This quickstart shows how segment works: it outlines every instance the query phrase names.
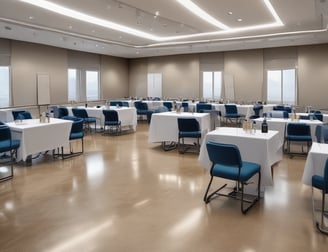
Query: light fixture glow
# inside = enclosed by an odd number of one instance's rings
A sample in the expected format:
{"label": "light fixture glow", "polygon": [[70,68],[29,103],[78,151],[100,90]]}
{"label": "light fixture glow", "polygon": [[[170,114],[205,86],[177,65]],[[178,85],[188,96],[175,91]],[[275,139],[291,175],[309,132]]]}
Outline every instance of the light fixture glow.
{"label": "light fixture glow", "polygon": [[[185,35],[161,37],[156,35],[138,30],[130,27],[106,20],[102,19],[56,4],[46,0],[19,0],[21,1],[56,13],[62,15],[79,20],[85,22],[122,32],[139,37],[157,42],[164,42],[178,40],[190,39],[202,37],[207,36],[214,36],[226,34],[231,33],[235,33],[247,31],[251,30],[264,29],[276,27],[284,25],[275,11],[271,4],[269,0],[263,0],[265,5],[273,16],[275,20],[275,22],[267,24],[263,24],[251,26],[247,26],[236,28],[230,28],[212,17],[203,10],[201,9],[190,0],[176,0],[181,4],[201,18],[203,19],[207,18],[208,22],[212,21],[211,23],[215,25],[222,30],[212,32],[198,33]],[[174,43],[179,43],[177,42],[171,42]],[[188,43],[188,41],[184,43]]]}
{"label": "light fixture glow", "polygon": [[177,0],[177,2],[199,17],[217,27],[224,30],[230,29],[230,28],[221,22],[217,20],[191,1],[189,0]]}

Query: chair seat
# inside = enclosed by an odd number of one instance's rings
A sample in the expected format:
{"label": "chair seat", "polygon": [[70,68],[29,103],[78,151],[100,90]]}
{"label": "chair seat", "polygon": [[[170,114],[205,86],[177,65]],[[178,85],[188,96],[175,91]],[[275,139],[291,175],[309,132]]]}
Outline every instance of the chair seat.
{"label": "chair seat", "polygon": [[201,136],[201,132],[199,131],[192,131],[188,132],[179,132],[179,137],[182,138],[192,137],[193,138],[200,138]]}
{"label": "chair seat", "polygon": [[310,141],[312,140],[311,136],[307,136],[293,135],[289,135],[288,137],[287,135],[287,139],[293,141]]}
{"label": "chair seat", "polygon": [[86,118],[83,118],[83,119],[85,122],[90,123],[96,122],[96,118],[94,117],[90,117]]}
{"label": "chair seat", "polygon": [[20,144],[20,140],[13,139],[11,142],[11,146],[10,144],[10,140],[2,141],[0,141],[0,152],[5,152],[15,149],[19,148]]}
{"label": "chair seat", "polygon": [[244,182],[248,181],[250,178],[260,171],[261,166],[259,164],[250,162],[243,161],[242,164],[243,165],[241,169],[240,170],[240,176],[238,180],[238,167],[234,169],[230,166],[215,164],[210,175],[220,177],[227,179],[233,180],[237,180]]}
{"label": "chair seat", "polygon": [[77,132],[73,133],[73,131],[70,135],[69,139],[72,140],[76,139],[80,139],[83,138],[84,135],[83,132]]}
{"label": "chair seat", "polygon": [[325,182],[324,177],[317,175],[313,175],[312,178],[312,186],[318,189],[323,190],[325,187]]}

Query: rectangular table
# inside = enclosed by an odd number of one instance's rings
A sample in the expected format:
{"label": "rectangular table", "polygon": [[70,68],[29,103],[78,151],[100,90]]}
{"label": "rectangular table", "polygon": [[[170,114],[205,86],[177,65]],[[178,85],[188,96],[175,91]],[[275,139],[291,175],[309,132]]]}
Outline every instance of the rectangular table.
{"label": "rectangular table", "polygon": [[[103,106],[99,107],[90,107],[84,108],[86,107],[80,107],[86,109],[88,116],[97,118],[97,127],[102,128],[104,125],[104,116],[102,111],[105,109],[109,109],[114,110],[118,112],[118,116],[121,123],[122,128],[127,127],[131,128],[135,131],[136,131],[137,121],[137,117],[136,108],[134,107],[126,107],[107,106]],[[73,115],[72,112],[72,107],[68,107],[69,115]]]}
{"label": "rectangular table", "polygon": [[13,139],[20,139],[20,146],[17,151],[17,161],[21,160],[26,161],[27,157],[30,155],[45,151],[52,150],[69,144],[69,136],[72,124],[72,121],[59,119],[55,118],[50,118],[50,123],[40,123],[40,119],[32,119],[24,120],[20,123],[11,122],[7,123],[11,130]]}
{"label": "rectangular table", "polygon": [[312,186],[312,176],[314,175],[318,175],[323,176],[324,174],[324,169],[326,160],[328,157],[328,144],[313,142],[310,150],[307,157],[304,169],[304,171],[302,179],[302,183],[306,185]]}
{"label": "rectangular table", "polygon": [[[264,192],[264,187],[268,186],[272,186],[273,183],[271,170],[271,166],[282,159],[282,149],[283,141],[280,139],[278,131],[269,130],[269,133],[263,133],[259,130],[251,133],[245,131],[241,128],[225,127],[221,127],[208,133],[205,137],[201,146],[199,161],[200,165],[207,170],[210,170],[211,166],[211,162],[209,159],[206,147],[206,143],[209,141],[221,143],[237,145],[241,154],[242,160],[252,162],[259,163],[261,166],[261,192]],[[257,188],[248,189],[248,193],[254,194]]]}
{"label": "rectangular table", "polygon": [[[314,141],[316,139],[315,136],[315,132],[316,126],[322,124],[322,122],[318,120],[302,120],[304,119],[296,120],[292,121],[291,119],[277,118],[267,118],[267,121],[269,130],[275,130],[279,131],[279,135],[282,140],[283,141],[284,141],[285,135],[285,131],[287,123],[305,123],[310,125],[311,131],[312,140]],[[261,125],[263,121],[263,118],[256,118],[258,119],[254,119],[256,129],[261,129]]]}
{"label": "rectangular table", "polygon": [[179,133],[178,127],[177,118],[185,117],[186,118],[195,118],[199,122],[200,128],[202,132],[202,137],[209,131],[211,126],[210,119],[210,115],[207,113],[199,113],[179,112],[181,113],[173,112],[164,112],[162,113],[156,113],[152,114],[152,116],[149,128],[149,142],[153,143],[158,142],[178,142],[178,131]]}

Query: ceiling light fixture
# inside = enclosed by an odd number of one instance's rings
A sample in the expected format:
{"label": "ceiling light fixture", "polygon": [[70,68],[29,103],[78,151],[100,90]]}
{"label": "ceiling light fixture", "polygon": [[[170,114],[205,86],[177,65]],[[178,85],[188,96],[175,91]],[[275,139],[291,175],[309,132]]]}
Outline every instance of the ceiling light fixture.
{"label": "ceiling light fixture", "polygon": [[190,0],[177,0],[178,4],[179,3],[193,13],[207,22],[223,30],[227,30],[230,29],[230,28],[221,22],[217,20],[202,9]]}
{"label": "ceiling light fixture", "polygon": [[[230,28],[218,21],[213,18],[213,22],[217,25],[221,24],[221,30],[212,32],[198,33],[183,35],[162,37],[158,36],[120,24],[99,18],[56,4],[46,0],[19,0],[22,2],[30,4],[59,14],[85,22],[104,27],[110,29],[129,34],[146,39],[158,42],[163,42],[176,40],[189,39],[201,37],[206,36],[215,36],[224,34],[241,32],[245,31],[261,29],[265,29],[274,27],[283,26],[282,22],[272,6],[269,0],[263,0],[263,1],[276,21],[272,23],[250,26],[235,28]],[[187,8],[191,11],[190,9],[197,10],[202,18],[208,17],[210,21],[212,17],[203,10],[189,0],[176,0],[184,6],[193,6],[193,8]]]}

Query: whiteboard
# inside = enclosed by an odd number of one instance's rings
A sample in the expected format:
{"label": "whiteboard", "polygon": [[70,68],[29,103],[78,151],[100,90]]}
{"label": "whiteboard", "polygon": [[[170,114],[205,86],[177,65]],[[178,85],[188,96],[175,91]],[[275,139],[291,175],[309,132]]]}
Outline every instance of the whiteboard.
{"label": "whiteboard", "polygon": [[147,80],[147,96],[150,97],[162,97],[162,73],[148,73]]}
{"label": "whiteboard", "polygon": [[38,105],[46,105],[50,104],[50,78],[48,74],[39,74],[38,72],[37,77],[37,99]]}
{"label": "whiteboard", "polygon": [[225,99],[228,100],[233,101],[235,100],[234,83],[233,75],[228,74],[224,74],[225,93]]}

